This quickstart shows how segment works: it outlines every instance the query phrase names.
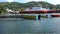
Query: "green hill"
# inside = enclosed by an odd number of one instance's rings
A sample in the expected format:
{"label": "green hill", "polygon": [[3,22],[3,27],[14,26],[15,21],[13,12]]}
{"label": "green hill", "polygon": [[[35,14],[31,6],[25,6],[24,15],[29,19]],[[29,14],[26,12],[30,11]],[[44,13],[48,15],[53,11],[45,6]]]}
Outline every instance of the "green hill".
{"label": "green hill", "polygon": [[24,3],[12,2],[11,3],[7,2],[0,2],[0,5],[2,5],[2,7],[6,9],[7,7],[14,10],[17,10],[21,8],[25,8],[32,7],[39,6],[40,3],[42,6],[42,7],[47,8],[53,9],[58,8],[60,9],[60,7],[49,3],[48,2],[40,1],[38,2],[32,1],[30,2]]}

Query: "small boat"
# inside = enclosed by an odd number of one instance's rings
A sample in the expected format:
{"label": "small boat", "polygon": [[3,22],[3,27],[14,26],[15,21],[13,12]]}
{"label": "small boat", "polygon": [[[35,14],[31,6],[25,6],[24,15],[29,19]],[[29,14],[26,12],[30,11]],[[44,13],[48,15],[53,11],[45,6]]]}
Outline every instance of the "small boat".
{"label": "small boat", "polygon": [[[21,18],[28,19],[36,20],[36,16],[34,15],[21,15]],[[40,20],[40,18],[47,18],[47,15],[44,16],[38,15],[38,20]]]}
{"label": "small boat", "polygon": [[60,17],[60,15],[50,15],[53,17]]}
{"label": "small boat", "polygon": [[22,18],[27,19],[31,19],[35,20],[36,18],[37,17],[30,15],[32,16],[26,15],[21,15]]}
{"label": "small boat", "polygon": [[55,14],[50,15],[53,17],[60,17],[60,14],[55,13]]}

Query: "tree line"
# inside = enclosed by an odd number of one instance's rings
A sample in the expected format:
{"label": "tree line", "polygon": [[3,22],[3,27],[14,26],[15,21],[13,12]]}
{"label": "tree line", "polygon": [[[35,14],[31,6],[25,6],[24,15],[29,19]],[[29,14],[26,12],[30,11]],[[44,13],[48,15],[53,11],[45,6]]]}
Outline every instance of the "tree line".
{"label": "tree line", "polygon": [[2,12],[6,12],[5,9],[8,8],[16,11],[17,10],[23,8],[35,7],[39,6],[39,4],[43,5],[41,6],[45,8],[56,9],[60,9],[60,4],[58,5],[54,5],[47,2],[41,1],[37,2],[33,1],[25,3],[12,2],[11,3],[7,2],[0,2],[0,14]]}

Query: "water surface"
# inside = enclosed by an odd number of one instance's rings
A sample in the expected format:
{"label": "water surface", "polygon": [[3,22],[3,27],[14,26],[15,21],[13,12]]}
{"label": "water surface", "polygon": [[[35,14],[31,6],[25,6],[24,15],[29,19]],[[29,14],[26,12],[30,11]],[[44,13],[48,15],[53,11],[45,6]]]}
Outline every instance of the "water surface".
{"label": "water surface", "polygon": [[41,18],[41,20],[31,20],[19,18],[0,18],[0,34],[60,34],[60,18]]}

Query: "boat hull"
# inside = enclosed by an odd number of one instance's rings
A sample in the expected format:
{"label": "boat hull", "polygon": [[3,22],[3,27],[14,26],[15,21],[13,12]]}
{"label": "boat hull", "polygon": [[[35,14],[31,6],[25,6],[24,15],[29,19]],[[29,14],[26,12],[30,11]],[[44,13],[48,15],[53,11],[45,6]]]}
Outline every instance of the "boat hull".
{"label": "boat hull", "polygon": [[24,11],[19,13],[22,14],[41,14],[52,13],[54,12],[54,10],[44,11],[45,10],[42,10],[38,11]]}
{"label": "boat hull", "polygon": [[[36,20],[36,16],[32,15],[21,15],[21,17],[25,19],[29,19]],[[40,20],[40,18],[47,18],[47,16],[44,16],[38,15],[38,20]]]}
{"label": "boat hull", "polygon": [[43,14],[48,12],[46,11],[23,11],[25,12],[20,12],[20,14]]}
{"label": "boat hull", "polygon": [[27,19],[31,19],[35,20],[36,18],[36,16],[32,16],[26,15],[22,15],[22,18]]}
{"label": "boat hull", "polygon": [[50,15],[53,17],[60,17],[60,15]]}

